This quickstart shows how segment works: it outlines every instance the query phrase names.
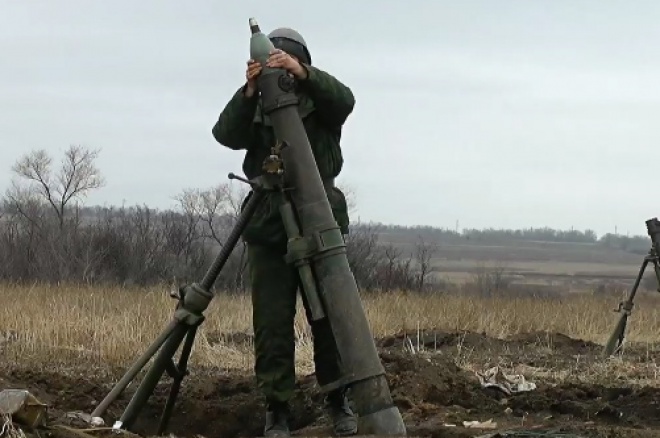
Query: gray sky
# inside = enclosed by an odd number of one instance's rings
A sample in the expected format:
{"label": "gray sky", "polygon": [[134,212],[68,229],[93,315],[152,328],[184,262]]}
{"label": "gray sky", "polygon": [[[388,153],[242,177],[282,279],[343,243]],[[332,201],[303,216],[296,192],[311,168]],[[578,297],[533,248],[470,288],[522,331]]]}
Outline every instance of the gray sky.
{"label": "gray sky", "polygon": [[344,130],[343,145],[346,163],[339,181],[356,190],[359,219],[389,223],[471,227],[522,227],[591,228],[599,232],[645,234],[644,220],[660,214],[654,191],[659,160],[660,64],[656,45],[660,39],[660,1],[629,2],[564,0],[530,1],[348,1],[318,2],[285,0],[228,2],[200,0],[30,1],[0,0],[0,190],[5,191],[11,180],[10,166],[22,153],[44,147],[59,160],[64,149],[72,142],[102,149],[98,163],[108,183],[88,201],[100,204],[142,203],[161,208],[173,205],[172,197],[186,187],[205,188],[226,180],[227,172],[241,172],[242,154],[219,146],[209,132],[228,98],[243,82],[249,42],[248,18],[256,16],[265,32],[279,26],[295,27],[307,38],[315,65],[335,75],[353,89],[358,103]]}

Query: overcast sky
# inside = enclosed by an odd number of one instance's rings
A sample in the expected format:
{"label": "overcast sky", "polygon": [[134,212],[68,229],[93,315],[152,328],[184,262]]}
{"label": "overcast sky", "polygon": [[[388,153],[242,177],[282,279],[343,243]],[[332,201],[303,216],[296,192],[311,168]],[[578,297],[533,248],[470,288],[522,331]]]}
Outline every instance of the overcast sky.
{"label": "overcast sky", "polygon": [[339,182],[356,190],[360,220],[454,227],[520,227],[590,228],[602,232],[645,234],[644,220],[660,214],[658,193],[660,150],[660,59],[657,48],[660,37],[660,1],[654,0],[633,2],[594,0],[377,1],[373,0],[320,2],[286,0],[229,2],[204,0],[26,1],[0,0],[0,191],[10,186],[12,163],[24,153],[42,147],[57,159],[72,142],[102,149],[98,163],[108,183],[88,200],[97,204],[144,204],[161,208],[173,206],[172,197],[187,187],[204,188],[226,181],[227,172],[240,172],[243,154],[217,145],[210,131],[225,103],[243,82],[249,42],[248,18],[255,16],[266,32],[281,25],[296,28],[307,38],[315,65],[335,75],[352,89],[358,102],[344,129],[343,149],[346,162]]}

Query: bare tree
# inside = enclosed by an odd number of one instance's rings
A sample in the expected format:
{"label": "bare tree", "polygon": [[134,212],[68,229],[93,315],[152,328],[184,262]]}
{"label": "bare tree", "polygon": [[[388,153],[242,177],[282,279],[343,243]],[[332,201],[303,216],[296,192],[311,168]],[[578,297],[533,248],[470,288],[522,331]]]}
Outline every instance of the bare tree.
{"label": "bare tree", "polygon": [[341,191],[344,195],[347,204],[347,208],[349,216],[353,216],[357,210],[357,201],[356,190],[349,184],[344,183],[340,185],[342,186],[337,186]]}
{"label": "bare tree", "polygon": [[388,244],[383,247],[383,254],[385,258],[384,265],[384,272],[383,285],[386,290],[389,290],[393,288],[395,283],[395,277],[397,269],[399,262],[399,258],[402,254],[402,250],[398,248],[391,243]]}
{"label": "bare tree", "polygon": [[249,186],[243,183],[227,183],[224,187],[227,205],[227,212],[232,218],[234,225],[240,215],[242,205],[250,190]]}
{"label": "bare tree", "polygon": [[82,146],[73,145],[66,149],[60,170],[54,171],[52,167],[52,159],[45,150],[37,150],[25,155],[16,162],[12,169],[15,174],[33,183],[32,188],[45,201],[50,205],[57,216],[60,228],[63,228],[66,211],[69,204],[72,200],[83,198],[92,190],[104,186],[104,180],[94,162],[98,156],[99,150],[90,150]]}
{"label": "bare tree", "polygon": [[201,197],[198,190],[187,189],[175,197],[182,216],[180,221],[176,221],[172,220],[168,227],[168,232],[169,240],[174,247],[174,249],[179,256],[183,255],[184,263],[187,264],[192,256],[192,252],[194,244],[200,237],[199,226],[201,219]]}
{"label": "bare tree", "polygon": [[357,283],[360,289],[370,289],[376,286],[377,280],[377,268],[381,260],[378,245],[378,234],[368,225],[353,226],[346,238],[346,249],[348,261]]}
{"label": "bare tree", "polygon": [[[248,186],[242,183],[225,183],[215,188],[215,195],[210,197],[212,199],[222,198],[221,222],[224,233],[224,239],[226,240],[238,221],[243,203],[250,190]],[[232,253],[233,258],[232,264],[228,266],[228,271],[233,272],[232,289],[242,291],[245,289],[245,272],[247,268],[247,247],[245,241],[239,241],[234,249]]]}
{"label": "bare tree", "polygon": [[[218,247],[224,246],[229,235],[236,224],[241,212],[242,203],[249,190],[249,186],[237,185],[230,183],[224,183],[204,190],[194,189],[185,190],[176,198],[191,227],[195,221],[194,227],[197,231],[197,238],[209,242],[215,253]],[[247,267],[245,242],[239,242],[232,252],[232,256],[223,269],[221,277],[225,279],[218,282],[232,289],[243,290],[245,268]]]}
{"label": "bare tree", "polygon": [[438,270],[432,264],[432,260],[437,251],[437,242],[426,240],[419,235],[418,241],[415,247],[415,260],[418,266],[417,273],[417,291],[423,291],[426,285],[429,275]]}
{"label": "bare tree", "polygon": [[219,185],[199,192],[199,200],[198,210],[202,221],[205,225],[205,237],[213,239],[218,245],[223,246],[229,233],[227,213],[230,203],[227,196],[228,192],[227,188],[224,183]]}

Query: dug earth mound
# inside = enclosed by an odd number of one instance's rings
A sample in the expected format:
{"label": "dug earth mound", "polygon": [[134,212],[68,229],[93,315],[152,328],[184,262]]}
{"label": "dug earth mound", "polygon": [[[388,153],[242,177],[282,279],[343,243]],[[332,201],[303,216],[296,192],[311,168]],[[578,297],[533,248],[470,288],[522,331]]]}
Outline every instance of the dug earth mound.
{"label": "dug earth mound", "polygon": [[[402,334],[377,341],[390,384],[393,397],[403,416],[410,436],[447,437],[550,436],[563,437],[641,437],[660,436],[660,390],[650,384],[635,384],[634,379],[597,382],[608,366],[599,357],[601,346],[557,334],[539,333],[520,335],[507,339],[496,339],[474,333],[416,332]],[[263,401],[251,373],[193,369],[184,382],[168,431],[176,436],[239,437],[261,436],[263,421]],[[74,412],[90,413],[109,391],[115,381],[89,375],[83,370],[58,371],[38,370],[21,367],[5,368],[0,375],[0,390],[10,388],[27,389],[41,401],[49,404],[50,432],[54,437],[117,436],[106,430],[87,430],[88,425],[77,423]],[[292,407],[294,436],[332,436],[321,409],[322,398],[312,375],[299,377]],[[482,372],[497,365],[508,374],[522,373],[534,386],[522,392],[511,394],[482,385],[475,371]],[[145,436],[154,435],[169,388],[169,380],[164,378],[140,416],[135,432]],[[130,387],[109,409],[104,418],[107,426],[112,426],[132,395]],[[654,361],[658,359],[647,351],[625,353],[637,361]]]}

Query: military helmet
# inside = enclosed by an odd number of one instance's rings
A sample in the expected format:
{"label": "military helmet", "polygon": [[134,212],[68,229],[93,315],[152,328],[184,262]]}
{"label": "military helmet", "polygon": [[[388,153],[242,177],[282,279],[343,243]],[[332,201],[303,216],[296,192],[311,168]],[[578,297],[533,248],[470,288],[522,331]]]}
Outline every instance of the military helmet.
{"label": "military helmet", "polygon": [[300,33],[290,28],[282,27],[274,30],[268,34],[268,37],[276,48],[280,49],[296,57],[301,61],[310,65],[311,65],[311,57],[306,42]]}

